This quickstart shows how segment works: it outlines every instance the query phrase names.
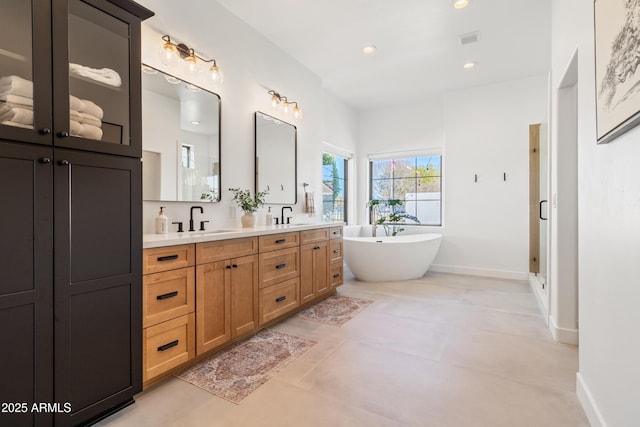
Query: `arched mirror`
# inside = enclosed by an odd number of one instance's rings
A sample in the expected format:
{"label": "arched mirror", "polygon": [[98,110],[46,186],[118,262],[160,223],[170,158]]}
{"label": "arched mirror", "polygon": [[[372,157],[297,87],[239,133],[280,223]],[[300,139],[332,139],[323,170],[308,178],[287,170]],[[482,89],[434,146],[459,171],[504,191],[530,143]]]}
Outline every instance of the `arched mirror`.
{"label": "arched mirror", "polygon": [[297,200],[296,184],[297,180],[297,130],[295,126],[260,112],[255,112],[255,145],[256,159],[255,163],[256,177],[256,191],[268,191],[266,198],[266,204],[295,204]]}
{"label": "arched mirror", "polygon": [[220,200],[220,97],[214,93],[165,73],[144,64],[142,70],[143,155],[143,199],[161,201],[216,202]]}

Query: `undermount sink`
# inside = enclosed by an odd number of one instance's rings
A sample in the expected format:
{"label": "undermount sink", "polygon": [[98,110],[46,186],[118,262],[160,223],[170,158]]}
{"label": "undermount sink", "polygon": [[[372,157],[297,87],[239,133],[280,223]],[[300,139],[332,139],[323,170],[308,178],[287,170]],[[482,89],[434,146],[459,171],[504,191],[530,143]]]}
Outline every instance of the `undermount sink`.
{"label": "undermount sink", "polygon": [[213,230],[209,230],[194,232],[186,232],[180,235],[183,237],[202,236],[212,235],[215,234],[233,232],[236,230],[228,229],[215,229]]}

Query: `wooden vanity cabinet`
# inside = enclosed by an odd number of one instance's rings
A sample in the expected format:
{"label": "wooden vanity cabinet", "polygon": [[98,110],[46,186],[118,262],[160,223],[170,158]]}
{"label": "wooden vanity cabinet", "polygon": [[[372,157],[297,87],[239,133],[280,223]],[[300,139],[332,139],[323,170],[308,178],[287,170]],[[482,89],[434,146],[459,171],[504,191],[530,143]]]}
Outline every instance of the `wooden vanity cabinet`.
{"label": "wooden vanity cabinet", "polygon": [[332,227],[330,230],[330,250],[329,281],[330,291],[334,291],[339,286],[343,284],[343,239],[342,241],[343,231],[342,227]]}
{"label": "wooden vanity cabinet", "polygon": [[301,298],[301,304],[309,302],[326,293],[330,290],[329,283],[329,242],[330,228],[301,231],[301,245],[300,249],[301,257],[301,274],[300,278]]}

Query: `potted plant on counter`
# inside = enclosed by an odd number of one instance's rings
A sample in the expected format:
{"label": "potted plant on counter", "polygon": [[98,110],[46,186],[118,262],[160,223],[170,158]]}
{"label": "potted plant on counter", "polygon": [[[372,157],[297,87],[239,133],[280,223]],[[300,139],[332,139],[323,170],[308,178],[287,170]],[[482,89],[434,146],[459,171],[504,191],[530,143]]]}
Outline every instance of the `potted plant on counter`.
{"label": "potted plant on counter", "polygon": [[264,204],[265,198],[268,193],[267,191],[257,191],[254,196],[252,196],[250,190],[242,190],[238,188],[228,188],[234,195],[233,199],[239,207],[243,210],[244,214],[241,218],[242,226],[244,228],[250,228],[255,226],[256,219],[254,213],[256,211]]}

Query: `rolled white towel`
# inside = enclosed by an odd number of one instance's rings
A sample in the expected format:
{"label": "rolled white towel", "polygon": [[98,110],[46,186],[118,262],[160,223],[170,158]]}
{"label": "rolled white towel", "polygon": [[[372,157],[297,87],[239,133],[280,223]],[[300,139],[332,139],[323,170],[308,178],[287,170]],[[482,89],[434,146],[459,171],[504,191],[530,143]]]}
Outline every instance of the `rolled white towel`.
{"label": "rolled white towel", "polygon": [[22,124],[29,125],[33,125],[33,110],[31,109],[14,106],[14,107],[4,104],[0,105],[0,121],[9,121]]}
{"label": "rolled white towel", "polygon": [[0,124],[10,126],[28,129],[33,129],[33,127],[34,126],[25,124],[9,121],[2,121]]}
{"label": "rolled white towel", "polygon": [[12,104],[16,106],[33,108],[33,99],[24,96],[16,95],[1,93],[0,96],[0,101],[3,101],[9,104]]}
{"label": "rolled white towel", "polygon": [[9,75],[11,76],[0,77],[0,92],[3,93],[22,96],[29,98],[33,98],[33,83],[30,81],[15,75]]}
{"label": "rolled white towel", "polygon": [[83,106],[80,110],[76,110],[82,113],[84,113],[89,114],[101,120],[103,118],[104,114],[103,109],[93,102],[89,100],[82,100]]}
{"label": "rolled white towel", "polygon": [[97,140],[101,140],[103,135],[103,132],[101,128],[87,124],[83,124],[83,130],[81,134],[81,136],[82,136],[89,139]]}
{"label": "rolled white towel", "polygon": [[81,112],[80,114],[80,118],[79,122],[82,124],[86,124],[100,128],[102,125],[102,121],[98,118],[97,117],[90,114]]}
{"label": "rolled white towel", "polygon": [[74,75],[83,77],[115,87],[121,87],[122,83],[121,77],[115,70],[107,68],[96,69],[77,64],[71,63],[69,65],[70,75]]}
{"label": "rolled white towel", "polygon": [[70,110],[73,110],[77,112],[81,111],[84,107],[84,104],[82,100],[72,95],[71,94],[69,98],[70,100]]}

